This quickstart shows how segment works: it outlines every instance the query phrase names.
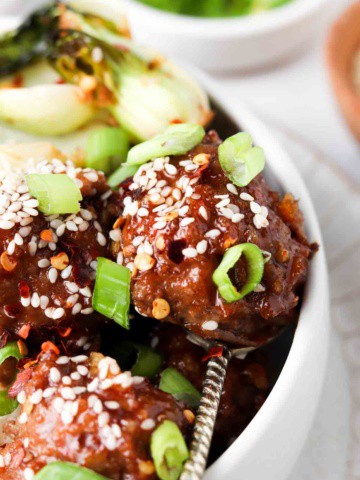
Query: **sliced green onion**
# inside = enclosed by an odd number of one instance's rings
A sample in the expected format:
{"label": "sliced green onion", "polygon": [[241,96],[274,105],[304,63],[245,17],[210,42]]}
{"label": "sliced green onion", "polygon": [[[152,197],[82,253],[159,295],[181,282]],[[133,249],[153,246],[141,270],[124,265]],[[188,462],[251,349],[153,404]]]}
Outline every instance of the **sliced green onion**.
{"label": "sliced green onion", "polygon": [[126,160],[127,155],[129,148],[129,139],[127,134],[122,128],[106,127],[91,132],[87,138],[86,147],[86,163],[87,167],[102,171],[106,174],[113,172],[120,164]]}
{"label": "sliced green onion", "polygon": [[23,356],[20,352],[17,342],[10,342],[0,349],[0,365],[8,358],[12,357],[18,359],[16,360],[20,360]]}
{"label": "sliced green onion", "polygon": [[186,153],[201,142],[205,135],[205,131],[203,127],[195,124],[184,123],[172,125],[165,130],[162,134],[158,135],[147,141],[139,144],[130,149],[127,160],[127,163],[133,165],[140,165],[158,157],[161,157],[171,155],[181,155]]}
{"label": "sliced green onion", "polygon": [[44,467],[35,475],[34,480],[91,480],[107,480],[105,476],[100,475],[93,471],[88,469],[72,463],[66,462],[57,461],[49,464]]}
{"label": "sliced green onion", "polygon": [[47,215],[58,214],[68,214],[80,212],[80,205],[79,203],[82,199],[82,195],[80,189],[70,177],[65,174],[28,174],[25,178],[31,195],[38,200],[39,204],[38,210]]}
{"label": "sliced green onion", "polygon": [[177,480],[181,473],[183,467],[183,463],[188,459],[189,453],[183,436],[177,425],[173,421],[165,420],[152,434],[150,446],[151,450],[151,454],[153,459],[157,475],[162,480]]}
{"label": "sliced green onion", "polygon": [[8,395],[8,390],[2,390],[4,391],[0,391],[0,416],[4,416],[9,414],[13,412],[17,407],[18,406],[18,402],[16,398],[10,398]]}
{"label": "sliced green onion", "polygon": [[[7,415],[11,413],[17,408],[18,404],[17,399],[8,397],[8,390],[0,391],[0,416]],[[16,342],[8,342],[4,347],[0,349],[0,365],[7,359],[11,357],[15,358],[19,361],[23,356],[20,351]]]}
{"label": "sliced green onion", "polygon": [[142,376],[151,378],[158,373],[161,367],[163,360],[162,356],[149,347],[136,343],[132,344],[137,354],[136,360],[131,369],[132,375],[138,376]]}
{"label": "sliced green onion", "polygon": [[112,188],[117,188],[122,182],[128,178],[132,177],[137,171],[139,167],[138,165],[131,165],[124,163],[108,178],[108,185]]}
{"label": "sliced green onion", "polygon": [[188,406],[193,407],[197,407],[199,404],[201,396],[200,392],[193,386],[191,382],[184,377],[180,372],[173,368],[167,368],[161,373],[161,377],[159,387],[162,390],[173,395],[176,399],[180,401],[184,401]]}
{"label": "sliced green onion", "polygon": [[[243,243],[232,247],[227,250],[220,264],[213,274],[212,278],[214,282],[218,287],[219,294],[228,302],[230,303],[241,299],[249,293],[253,291],[260,282],[262,278],[264,269],[264,260],[262,252],[255,244],[249,243]],[[232,283],[229,277],[228,272],[236,263],[240,258],[243,253],[247,262],[247,281],[239,292]]]}
{"label": "sliced green onion", "polygon": [[226,175],[235,185],[242,187],[247,185],[264,169],[265,163],[265,158],[263,149],[257,146],[253,147],[252,144],[252,138],[250,134],[244,132],[240,132],[224,141],[219,147],[218,151],[220,164]]}
{"label": "sliced green onion", "polygon": [[116,345],[110,355],[116,358],[122,370],[131,370],[131,373],[135,376],[152,377],[158,373],[162,365],[163,361],[162,355],[147,346],[129,341],[125,341]]}
{"label": "sliced green onion", "polygon": [[97,260],[97,268],[95,285],[92,304],[94,309],[98,312],[113,320],[124,328],[129,330],[129,321],[128,314],[130,303],[130,287],[131,275],[130,270],[123,266],[104,258],[100,257]]}

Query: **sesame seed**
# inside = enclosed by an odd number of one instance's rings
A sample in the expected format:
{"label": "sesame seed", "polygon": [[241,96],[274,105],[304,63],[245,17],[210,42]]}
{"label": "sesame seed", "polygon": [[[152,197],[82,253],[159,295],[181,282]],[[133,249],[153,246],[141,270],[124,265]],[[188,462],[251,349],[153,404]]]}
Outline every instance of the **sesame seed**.
{"label": "sesame seed", "polygon": [[61,412],[61,418],[62,422],[66,425],[68,425],[72,423],[74,419],[74,416],[69,412],[65,410]]}
{"label": "sesame seed", "polygon": [[114,401],[108,401],[104,402],[104,405],[110,410],[115,410],[119,408],[120,406],[120,404],[118,402]]}
{"label": "sesame seed", "polygon": [[110,416],[108,412],[102,412],[98,417],[98,421],[99,427],[103,427],[108,424],[110,420]]}
{"label": "sesame seed", "polygon": [[25,468],[23,472],[24,476],[24,480],[33,480],[35,474],[33,470],[33,469],[29,468]]}
{"label": "sesame seed", "polygon": [[28,416],[26,412],[24,412],[19,416],[18,421],[21,424],[25,424],[28,420]]}
{"label": "sesame seed", "polygon": [[141,424],[140,425],[141,429],[146,430],[152,430],[155,426],[156,424],[154,420],[149,418],[144,420],[143,420]]}
{"label": "sesame seed", "polygon": [[48,272],[48,277],[51,283],[54,284],[56,283],[58,276],[58,271],[54,268],[50,268]]}
{"label": "sesame seed", "polygon": [[30,398],[30,402],[35,405],[39,404],[41,402],[43,395],[43,391],[42,389],[38,389],[32,394]]}
{"label": "sesame seed", "polygon": [[240,197],[241,199],[246,201],[250,201],[250,202],[254,200],[254,197],[249,194],[245,192],[242,192],[240,195]]}
{"label": "sesame seed", "polygon": [[166,164],[165,165],[165,169],[168,174],[173,176],[177,174],[177,168],[173,165],[169,163],[168,163]]}
{"label": "sesame seed", "polygon": [[206,252],[207,246],[208,245],[206,240],[203,240],[197,243],[196,249],[199,254],[202,254]]}
{"label": "sesame seed", "polygon": [[211,320],[209,321],[203,322],[201,326],[203,330],[205,330],[212,331],[217,329],[218,327],[218,323],[215,321]]}
{"label": "sesame seed", "polygon": [[250,204],[250,208],[253,213],[258,214],[261,212],[261,206],[257,203],[253,201],[251,201]]}
{"label": "sesame seed", "polygon": [[110,239],[116,242],[120,241],[121,239],[121,233],[120,229],[114,229],[116,230],[111,230],[109,233]]}
{"label": "sesame seed", "polygon": [[189,225],[194,222],[195,219],[191,217],[189,217],[182,219],[180,222],[180,227],[184,227]]}
{"label": "sesame seed", "polygon": [[40,305],[40,298],[38,294],[38,293],[34,292],[31,298],[31,304],[33,308],[38,308]]}
{"label": "sesame seed", "polygon": [[56,363],[60,365],[64,365],[69,363],[69,357],[67,356],[60,356],[56,361]]}
{"label": "sesame seed", "polygon": [[79,365],[77,368],[78,373],[82,376],[86,376],[89,372],[88,368],[87,367],[83,365]]}
{"label": "sesame seed", "polygon": [[229,192],[234,194],[235,195],[239,194],[238,193],[238,192],[234,184],[230,183],[229,182],[226,186],[226,187]]}
{"label": "sesame seed", "polygon": [[240,213],[235,213],[232,217],[231,219],[233,223],[239,223],[244,217],[244,215]]}
{"label": "sesame seed", "polygon": [[19,404],[24,404],[26,400],[26,396],[25,391],[22,390],[17,396],[17,401],[18,399]]}
{"label": "sesame seed", "polygon": [[48,387],[50,388],[45,389],[43,393],[43,398],[49,398],[54,395],[55,391],[56,393],[56,388],[52,387]]}
{"label": "sesame seed", "polygon": [[46,308],[49,303],[49,298],[46,296],[41,296],[40,299],[40,306],[44,311]]}
{"label": "sesame seed", "polygon": [[60,389],[60,393],[64,400],[75,400],[76,397],[74,392],[72,388],[70,387],[64,387]]}
{"label": "sesame seed", "polygon": [[182,253],[183,255],[188,258],[195,258],[198,254],[197,250],[195,248],[189,247],[184,249],[183,248]]}
{"label": "sesame seed", "polygon": [[149,214],[149,210],[143,207],[142,207],[140,208],[139,208],[138,212],[138,216],[143,217],[147,217]]}
{"label": "sesame seed", "polygon": [[205,237],[214,239],[214,238],[218,237],[221,233],[220,230],[216,229],[213,229],[205,233]]}
{"label": "sesame seed", "polygon": [[62,318],[65,314],[65,310],[62,308],[56,308],[53,314],[53,319],[56,320]]}
{"label": "sesame seed", "polygon": [[202,205],[199,209],[199,214],[206,220],[208,220],[208,214],[206,208],[203,206]]}
{"label": "sesame seed", "polygon": [[97,239],[98,243],[102,246],[106,246],[107,240],[106,242],[106,237],[100,232],[98,232],[97,235]]}
{"label": "sesame seed", "polygon": [[78,356],[71,357],[70,360],[74,363],[79,364],[77,363],[81,363],[87,360],[88,358],[88,356],[86,355],[76,355]]}
{"label": "sesame seed", "polygon": [[55,367],[52,367],[50,370],[50,372],[49,377],[52,382],[57,383],[60,381],[61,377],[60,371]]}
{"label": "sesame seed", "polygon": [[30,306],[31,300],[31,298],[29,297],[22,297],[21,296],[20,301],[22,305],[22,306],[26,307]]}
{"label": "sesame seed", "polygon": [[68,376],[64,376],[62,379],[62,383],[65,385],[71,385],[72,381],[70,377]]}
{"label": "sesame seed", "polygon": [[90,298],[92,295],[91,289],[87,286],[87,287],[82,288],[79,290],[80,294],[81,294],[86,297]]}
{"label": "sesame seed", "polygon": [[185,216],[189,209],[189,206],[186,205],[182,207],[178,210],[179,216]]}
{"label": "sesame seed", "polygon": [[216,206],[217,208],[221,208],[229,204],[230,203],[230,199],[228,198],[226,198],[222,200],[216,204]]}

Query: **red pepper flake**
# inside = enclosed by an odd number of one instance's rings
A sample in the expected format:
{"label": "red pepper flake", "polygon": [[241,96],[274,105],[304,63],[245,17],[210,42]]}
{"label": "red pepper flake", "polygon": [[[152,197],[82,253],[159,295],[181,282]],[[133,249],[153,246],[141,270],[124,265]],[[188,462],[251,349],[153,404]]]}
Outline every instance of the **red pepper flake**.
{"label": "red pepper flake", "polygon": [[60,329],[57,331],[59,331],[59,335],[64,338],[68,337],[70,334],[72,330],[73,329],[69,327],[64,330]]}
{"label": "red pepper flake", "polygon": [[60,79],[57,79],[55,83],[61,85],[66,83],[64,79],[62,78],[58,78]]}
{"label": "red pepper flake", "polygon": [[202,362],[204,362],[212,358],[219,357],[223,355],[223,347],[221,346],[213,346],[208,352],[202,359]]}
{"label": "red pepper flake", "polygon": [[30,331],[30,324],[24,324],[19,330],[17,333],[18,333],[18,337],[19,336],[23,339],[27,339],[28,336]]}
{"label": "red pepper flake", "polygon": [[44,352],[52,351],[56,353],[57,355],[61,352],[60,351],[57,346],[50,341],[47,341],[43,343],[42,342],[41,349]]}
{"label": "red pepper flake", "polygon": [[171,123],[172,124],[181,124],[184,122],[180,119],[174,118],[176,119],[171,120],[170,124]]}
{"label": "red pepper flake", "polygon": [[25,456],[25,450],[18,445],[17,444],[17,448],[15,452],[11,457],[11,461],[10,465],[11,469],[17,469],[21,464]]}
{"label": "red pepper flake", "polygon": [[29,298],[30,296],[30,288],[28,284],[25,280],[23,280],[19,282],[19,286],[20,296],[23,298]]}
{"label": "red pepper flake", "polygon": [[17,396],[23,389],[26,384],[30,379],[32,375],[32,370],[31,368],[27,368],[18,374],[15,381],[8,391],[8,395],[13,398]]}
{"label": "red pepper flake", "polygon": [[28,354],[28,350],[25,344],[22,340],[18,340],[17,343],[17,345],[19,349],[21,355],[26,356]]}
{"label": "red pepper flake", "polygon": [[19,88],[23,87],[24,83],[24,78],[22,74],[19,73],[14,76],[12,81],[13,87],[14,88]]}

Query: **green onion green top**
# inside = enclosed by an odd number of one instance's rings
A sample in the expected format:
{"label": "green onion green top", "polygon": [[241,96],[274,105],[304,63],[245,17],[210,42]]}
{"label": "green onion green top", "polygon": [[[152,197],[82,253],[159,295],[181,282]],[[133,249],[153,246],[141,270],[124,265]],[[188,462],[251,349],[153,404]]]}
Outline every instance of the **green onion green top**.
{"label": "green onion green top", "polygon": [[[18,404],[16,398],[9,398],[7,389],[0,392],[0,417],[11,413],[17,408]],[[20,351],[16,342],[10,342],[0,349],[0,365],[7,359],[11,357],[15,358],[19,361],[23,356]]]}
{"label": "green onion green top", "polygon": [[[230,303],[241,299],[254,290],[261,281],[264,269],[264,260],[262,252],[255,244],[249,243],[243,243],[232,247],[227,250],[220,264],[213,274],[213,282],[217,285],[219,293],[226,301]],[[233,268],[236,263],[240,258],[243,253],[247,263],[247,280],[239,292],[232,283],[228,273],[231,268]]]}
{"label": "green onion green top", "polygon": [[178,427],[173,421],[165,420],[152,434],[150,447],[157,475],[162,480],[177,480],[181,473],[183,464],[187,459],[189,455],[185,441],[181,432]]}
{"label": "green onion green top", "polygon": [[86,165],[87,167],[102,171],[106,174],[110,173],[120,166],[126,159],[129,148],[129,141],[127,133],[122,128],[109,127],[105,127],[100,129],[94,130],[88,136],[86,144]]}
{"label": "green onion green top", "polygon": [[220,165],[231,182],[238,186],[242,187],[247,185],[265,168],[265,158],[263,149],[257,146],[253,147],[252,144],[252,138],[250,134],[241,131],[240,133],[228,138],[219,146],[218,153]]}
{"label": "green onion green top", "polygon": [[80,210],[80,205],[79,203],[82,199],[82,195],[80,189],[70,177],[64,174],[28,174],[25,178],[31,195],[38,200],[39,204],[38,210],[47,215],[58,214],[67,214],[78,213]]}
{"label": "green onion green top", "polygon": [[156,136],[151,139],[137,145],[130,149],[127,160],[127,163],[131,165],[140,165],[156,158],[171,155],[181,155],[186,153],[201,142],[205,135],[205,130],[201,126],[194,124],[175,124],[168,127],[163,133]]}
{"label": "green onion green top", "polygon": [[108,179],[108,185],[112,188],[114,189],[118,187],[122,182],[128,178],[134,176],[137,171],[139,167],[138,165],[130,165],[126,163],[122,164],[120,167],[112,173]]}
{"label": "green onion green top", "polygon": [[162,390],[173,395],[176,399],[180,401],[184,401],[188,406],[193,407],[197,407],[199,404],[201,396],[199,391],[193,386],[191,382],[184,377],[180,372],[173,368],[167,368],[161,373],[161,377],[159,387]]}
{"label": "green onion green top", "polygon": [[105,476],[100,475],[93,471],[75,464],[66,462],[57,461],[49,464],[44,467],[35,475],[34,480],[107,480]]}
{"label": "green onion green top", "polygon": [[156,375],[160,370],[163,360],[163,356],[150,347],[130,341],[125,341],[118,344],[118,343],[112,347],[110,356],[116,358],[122,370],[131,370],[132,375],[137,376],[148,377],[150,378]]}
{"label": "green onion green top", "polygon": [[193,16],[208,17],[230,17],[248,15],[272,9],[293,1],[291,0],[195,0],[138,0],[145,4],[159,9],[174,13]]}
{"label": "green onion green top", "polygon": [[129,269],[105,258],[98,257],[97,262],[97,267],[95,285],[92,303],[94,309],[100,313],[113,320],[125,329],[129,329],[129,323],[128,314],[130,303],[130,286],[131,274]]}

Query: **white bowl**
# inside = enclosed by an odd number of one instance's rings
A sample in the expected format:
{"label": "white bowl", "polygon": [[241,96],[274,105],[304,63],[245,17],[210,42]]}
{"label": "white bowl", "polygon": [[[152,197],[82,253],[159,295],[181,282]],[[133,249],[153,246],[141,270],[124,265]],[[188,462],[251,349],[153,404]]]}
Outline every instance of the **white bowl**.
{"label": "white bowl", "polygon": [[[296,168],[266,127],[245,106],[221,94],[221,86],[199,71],[187,67],[188,72],[196,77],[210,95],[213,101],[218,104],[240,129],[248,131],[252,134],[254,141],[265,149],[267,162],[267,170],[284,191],[290,191],[298,198],[305,218],[307,231],[310,239],[320,244],[320,250],[312,260],[306,291],[301,310],[299,322],[291,349],[281,374],[267,400],[247,428],[224,454],[206,471],[205,480],[239,480],[262,480],[266,478],[273,480],[285,480],[296,460],[305,442],[315,414],[324,378],[328,347],[328,340],[330,327],[328,281],[325,257],[322,238],[315,212],[306,187]],[[59,139],[56,143],[60,148],[63,141]]]}
{"label": "white bowl", "polygon": [[140,3],[136,0],[122,0],[134,38],[141,43],[152,46],[166,55],[188,61],[198,67],[217,71],[224,70],[251,69],[278,63],[309,45],[326,13],[329,0],[295,0],[279,8],[266,12],[248,16],[220,19],[207,19],[175,14],[159,10]]}
{"label": "white bowl", "polygon": [[243,105],[222,94],[220,85],[212,81],[207,75],[187,68],[209,93],[213,101],[220,106],[240,129],[250,132],[256,144],[263,147],[266,154],[267,170],[282,190],[291,192],[298,199],[305,218],[307,232],[310,239],[319,243],[320,249],[312,260],[299,320],[293,343],[283,369],[269,397],[246,429],[231,446],[207,471],[205,480],[225,480],[262,480],[266,478],[273,480],[283,480],[287,477],[304,445],[315,415],[325,374],[330,326],[328,280],[324,246],[317,218],[307,189],[295,166],[265,125],[260,121]]}

